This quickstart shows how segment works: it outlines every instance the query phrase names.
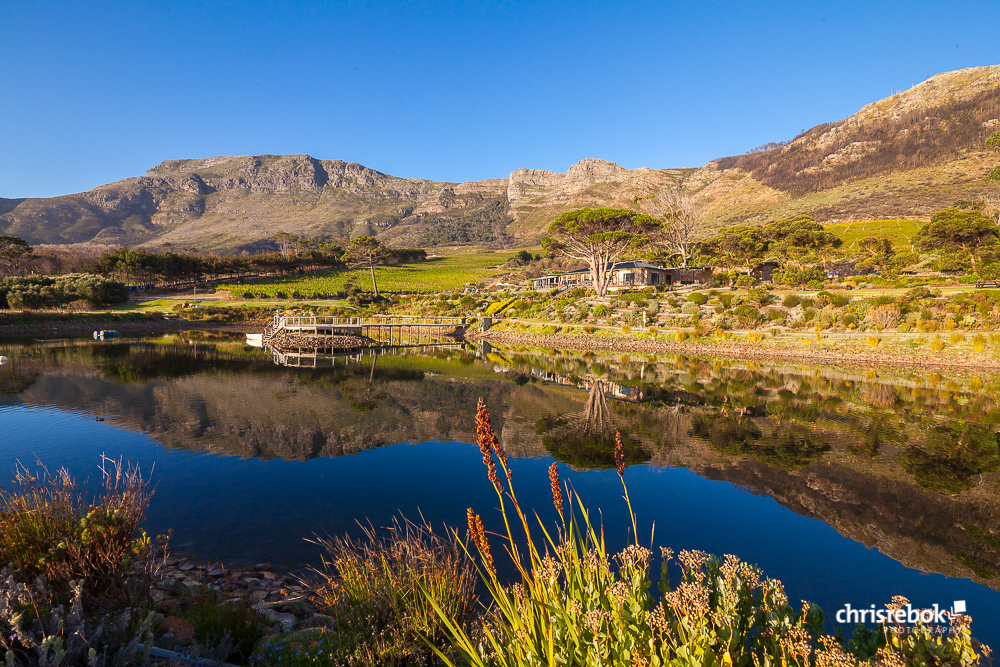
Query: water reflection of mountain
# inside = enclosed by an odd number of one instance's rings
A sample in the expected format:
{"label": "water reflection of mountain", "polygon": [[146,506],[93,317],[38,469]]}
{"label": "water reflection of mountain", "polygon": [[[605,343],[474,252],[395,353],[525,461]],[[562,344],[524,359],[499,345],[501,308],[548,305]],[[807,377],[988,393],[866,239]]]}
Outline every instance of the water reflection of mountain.
{"label": "water reflection of mountain", "polygon": [[568,355],[551,351],[456,350],[432,354],[365,357],[322,370],[280,368],[263,352],[246,350],[241,343],[175,337],[144,342],[37,346],[18,349],[0,375],[0,404],[50,405],[107,416],[126,428],[144,431],[166,446],[252,457],[297,459],[348,454],[388,443],[473,439],[472,418],[477,397],[486,397],[504,444],[516,456],[553,456],[574,466],[613,466],[613,433],[622,432],[628,462],[685,467],[707,478],[723,480],[769,496],[796,512],[824,520],[844,535],[876,548],[910,567],[964,577],[995,587],[1000,569],[1000,493],[997,386],[995,378],[943,378],[933,374],[888,377],[801,366],[766,367],[697,359]]}

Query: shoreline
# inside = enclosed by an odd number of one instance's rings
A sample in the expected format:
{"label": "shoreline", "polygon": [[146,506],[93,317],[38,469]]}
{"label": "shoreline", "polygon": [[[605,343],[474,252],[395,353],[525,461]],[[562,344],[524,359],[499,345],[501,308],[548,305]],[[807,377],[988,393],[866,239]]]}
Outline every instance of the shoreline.
{"label": "shoreline", "polygon": [[113,330],[125,334],[153,334],[174,333],[188,331],[226,331],[243,333],[249,328],[256,328],[253,324],[238,324],[204,321],[191,321],[179,318],[140,320],[119,320],[96,318],[95,319],[51,320],[44,320],[22,323],[0,324],[0,341],[31,336],[43,336],[60,338],[92,335],[94,330]]}
{"label": "shoreline", "polygon": [[756,360],[796,361],[870,367],[875,366],[889,366],[897,368],[945,368],[953,370],[986,370],[1000,372],[1000,359],[976,358],[929,358],[892,352],[841,350],[843,351],[774,347],[748,342],[730,342],[711,344],[692,342],[662,341],[560,334],[545,335],[516,333],[508,331],[490,331],[468,334],[467,339],[471,341],[581,351],[601,351],[674,354]]}

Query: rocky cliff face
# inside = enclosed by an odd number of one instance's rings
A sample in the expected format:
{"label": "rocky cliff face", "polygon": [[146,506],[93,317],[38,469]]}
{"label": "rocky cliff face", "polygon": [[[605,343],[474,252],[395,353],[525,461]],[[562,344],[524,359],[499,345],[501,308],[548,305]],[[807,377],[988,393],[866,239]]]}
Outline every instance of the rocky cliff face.
{"label": "rocky cliff face", "polygon": [[582,206],[628,207],[659,215],[663,189],[682,180],[695,194],[711,227],[740,222],[759,223],[805,212],[822,221],[903,217],[923,218],[958,199],[982,199],[990,189],[983,176],[1000,161],[1000,156],[983,148],[984,139],[1000,128],[1000,65],[943,73],[905,91],[863,107],[856,115],[836,123],[820,125],[789,141],[743,155],[717,159],[698,169],[627,169],[609,161],[587,158],[569,167],[566,173],[517,168],[509,177],[462,183],[396,178],[358,164],[299,155],[263,155],[164,161],[141,176],[105,185],[84,193],[46,199],[0,199],[0,233],[15,234],[33,243],[97,242],[158,245],[165,242],[226,250],[249,246],[280,232],[339,238],[373,233],[397,240],[432,238],[445,243],[452,237],[438,228],[457,228],[503,201],[505,226],[494,240],[517,245],[535,243],[555,215]]}

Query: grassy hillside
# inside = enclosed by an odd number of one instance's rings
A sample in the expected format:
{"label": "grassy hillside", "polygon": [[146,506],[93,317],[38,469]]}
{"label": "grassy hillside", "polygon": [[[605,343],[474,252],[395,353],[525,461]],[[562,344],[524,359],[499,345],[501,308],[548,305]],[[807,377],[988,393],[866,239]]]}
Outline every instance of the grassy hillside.
{"label": "grassy hillside", "polygon": [[[375,272],[380,289],[390,292],[432,293],[461,290],[469,283],[475,283],[498,272],[497,266],[510,259],[514,253],[498,253],[476,254],[467,253],[448,256],[434,257],[422,262],[378,267]],[[278,297],[325,298],[344,292],[350,282],[368,292],[372,289],[370,273],[363,271],[335,270],[306,275],[247,281],[237,284],[223,284],[218,286],[218,290],[228,290],[232,296],[241,298],[254,297],[274,298]]]}
{"label": "grassy hillside", "polygon": [[890,238],[894,247],[911,249],[916,234],[924,223],[914,220],[887,219],[883,220],[863,221],[852,221],[836,223],[827,226],[827,229],[843,239],[843,249],[853,248],[857,240],[866,236],[884,236]]}

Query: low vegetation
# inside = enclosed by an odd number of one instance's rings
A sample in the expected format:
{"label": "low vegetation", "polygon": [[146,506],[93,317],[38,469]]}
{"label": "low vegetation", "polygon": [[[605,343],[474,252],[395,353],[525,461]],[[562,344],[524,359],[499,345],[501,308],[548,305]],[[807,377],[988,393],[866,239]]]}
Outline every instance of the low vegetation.
{"label": "low vegetation", "polygon": [[[458,255],[430,258],[423,262],[376,267],[375,274],[381,290],[393,293],[433,293],[466,289],[470,284],[475,285],[492,272],[491,268],[503,263],[512,257],[513,253],[479,254]],[[227,291],[235,298],[333,298],[345,296],[354,288],[367,292],[373,290],[370,275],[345,270],[325,271],[307,275],[258,280],[250,280],[239,283],[219,284],[218,289]]]}

